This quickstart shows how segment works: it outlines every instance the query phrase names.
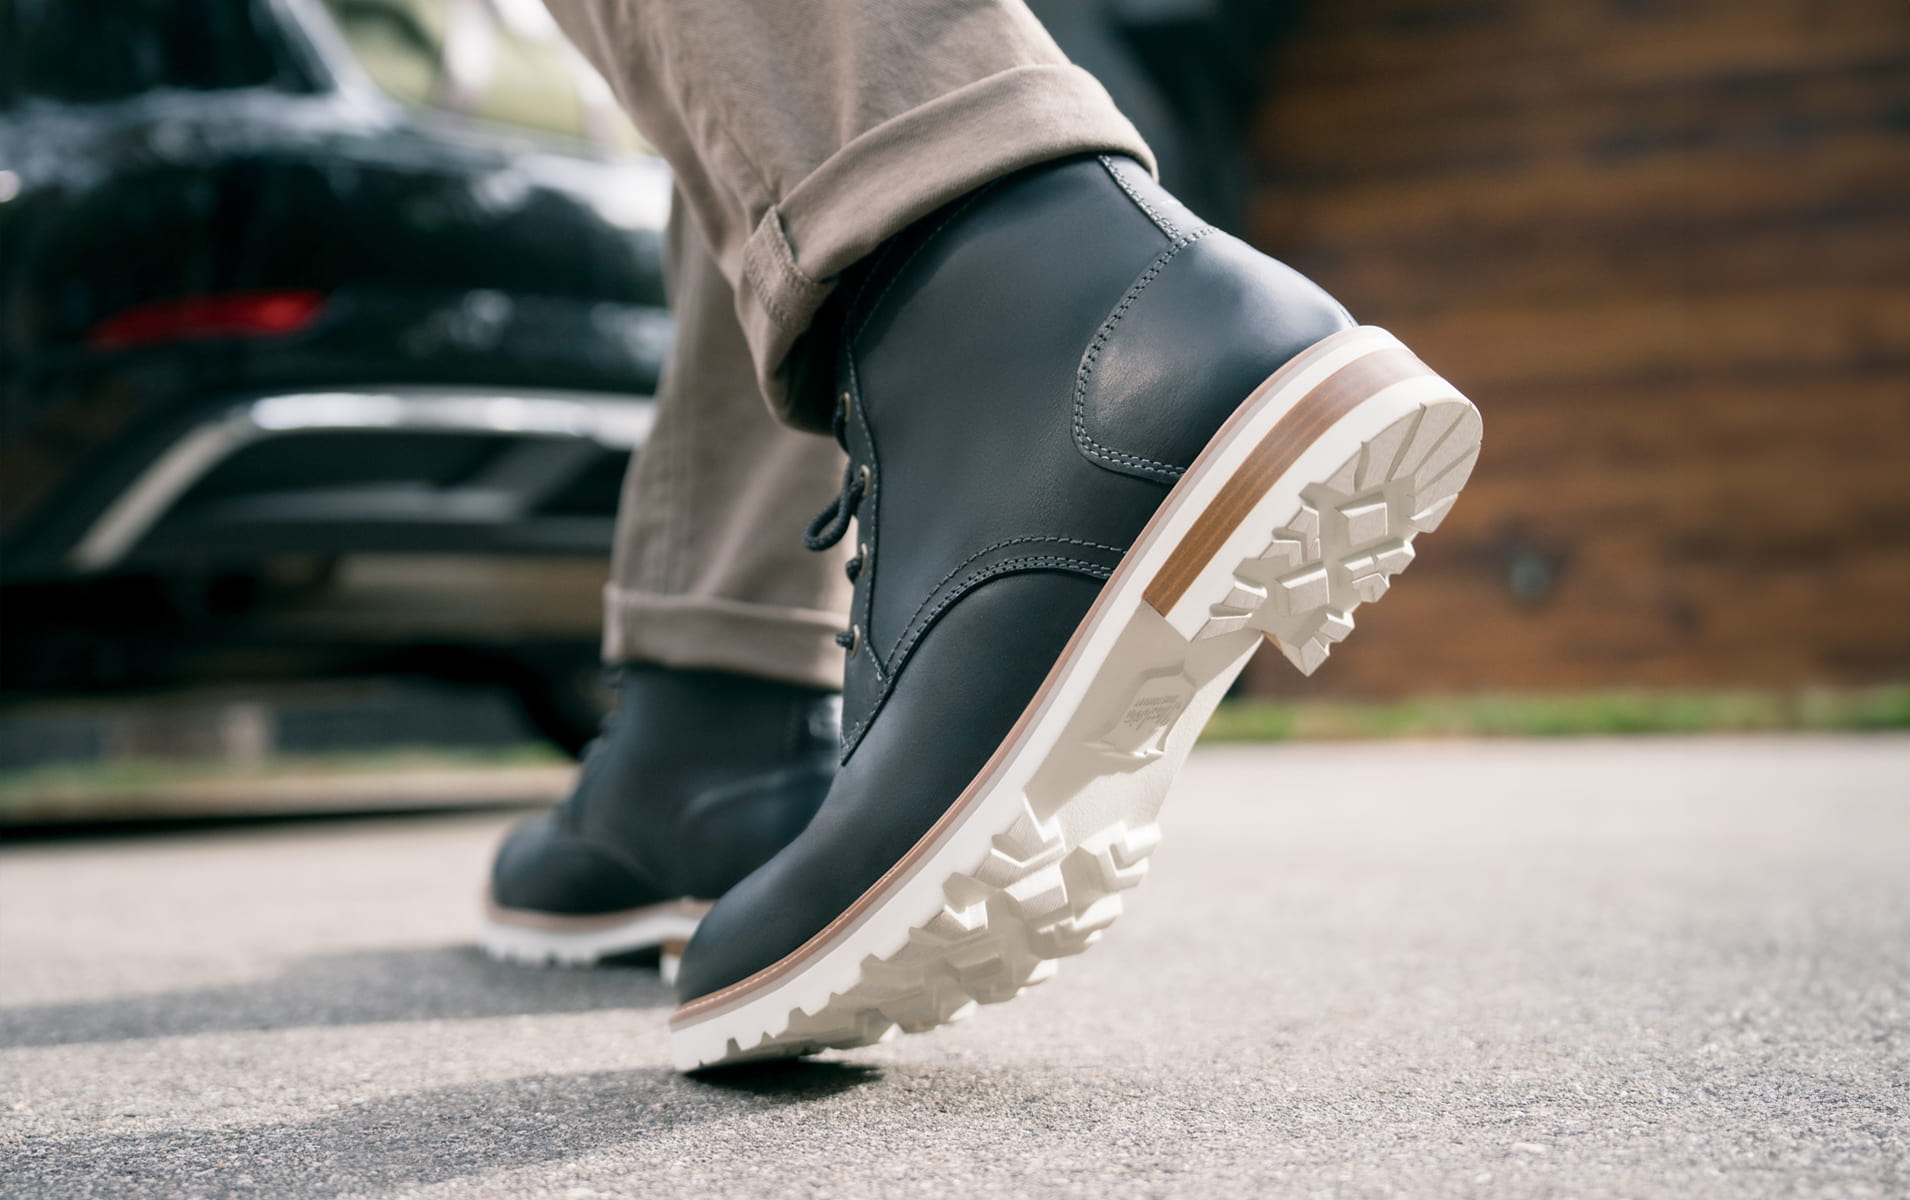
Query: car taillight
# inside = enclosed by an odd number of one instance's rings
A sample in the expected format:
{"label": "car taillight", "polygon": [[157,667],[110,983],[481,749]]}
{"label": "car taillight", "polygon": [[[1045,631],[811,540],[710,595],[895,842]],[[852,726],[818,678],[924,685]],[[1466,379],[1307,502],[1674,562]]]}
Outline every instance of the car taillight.
{"label": "car taillight", "polygon": [[87,343],[101,349],[119,349],[186,339],[275,336],[294,332],[309,325],[317,317],[325,296],[316,291],[272,291],[202,295],[169,299],[140,305],[108,318],[90,330]]}

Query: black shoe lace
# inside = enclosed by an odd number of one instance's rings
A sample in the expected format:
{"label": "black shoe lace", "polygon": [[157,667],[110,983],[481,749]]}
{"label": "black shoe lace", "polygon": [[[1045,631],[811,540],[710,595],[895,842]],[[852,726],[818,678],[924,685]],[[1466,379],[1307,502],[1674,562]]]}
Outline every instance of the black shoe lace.
{"label": "black shoe lace", "polygon": [[[836,497],[808,523],[804,536],[805,547],[811,551],[825,551],[837,545],[846,534],[858,507],[868,492],[870,476],[866,465],[859,466],[852,461],[845,466],[842,486]],[[847,450],[847,405],[839,402],[832,417],[832,431],[839,445]],[[835,634],[835,642],[845,650],[853,650],[858,642],[858,632],[853,628]],[[845,563],[845,572],[852,583],[857,580],[863,565],[863,555],[858,554]]]}
{"label": "black shoe lace", "polygon": [[804,541],[806,548],[812,551],[824,551],[836,545],[846,533],[856,507],[864,496],[866,488],[866,470],[860,471],[853,462],[846,468],[841,490],[828,506],[814,517],[805,530]]}

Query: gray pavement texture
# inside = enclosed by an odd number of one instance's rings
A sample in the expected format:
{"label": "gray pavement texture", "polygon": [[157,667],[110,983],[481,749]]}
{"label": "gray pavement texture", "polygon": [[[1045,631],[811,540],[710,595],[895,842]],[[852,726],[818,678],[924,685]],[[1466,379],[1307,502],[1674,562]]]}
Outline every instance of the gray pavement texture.
{"label": "gray pavement texture", "polygon": [[1183,1196],[1903,1197],[1910,1194],[1910,740],[1897,737],[1213,748],[1199,751],[1172,798],[1152,876],[1101,945],[1029,995],[935,1034],[796,1065],[688,1079],[667,1069],[665,992],[646,970],[544,971],[485,963],[469,945],[479,878],[505,819],[493,814],[283,825],[166,836],[12,845],[0,853],[0,1195],[19,1197]]}

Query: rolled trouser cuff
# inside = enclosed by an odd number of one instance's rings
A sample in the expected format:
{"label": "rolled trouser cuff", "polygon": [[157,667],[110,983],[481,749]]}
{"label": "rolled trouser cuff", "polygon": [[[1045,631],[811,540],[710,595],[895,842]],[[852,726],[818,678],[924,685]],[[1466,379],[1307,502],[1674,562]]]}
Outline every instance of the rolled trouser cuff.
{"label": "rolled trouser cuff", "polygon": [[763,216],[744,246],[737,308],[770,403],[784,418],[812,428],[827,418],[814,412],[813,398],[790,397],[784,367],[788,354],[830,293],[837,276],[916,221],[981,186],[1026,167],[1079,154],[1114,153],[1133,158],[1154,171],[1152,152],[1090,73],[1070,64],[1015,66],[919,105],[857,136],[814,170]]}
{"label": "rolled trouser cuff", "polygon": [[643,662],[688,669],[718,670],[830,690],[841,688],[843,654],[834,639],[844,618],[838,613],[755,604],[716,597],[694,597],[630,591],[612,584],[605,587],[604,661],[611,664]]}

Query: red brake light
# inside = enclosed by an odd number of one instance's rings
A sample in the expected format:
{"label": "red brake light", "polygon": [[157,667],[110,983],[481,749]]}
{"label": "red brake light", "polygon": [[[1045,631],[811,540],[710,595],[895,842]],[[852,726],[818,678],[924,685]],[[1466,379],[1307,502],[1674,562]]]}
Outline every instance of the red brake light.
{"label": "red brake light", "polygon": [[294,332],[309,325],[317,316],[325,297],[317,291],[277,291],[216,294],[175,298],[136,306],[102,321],[88,334],[88,344],[101,349],[116,349],[179,340],[200,338],[276,336]]}

